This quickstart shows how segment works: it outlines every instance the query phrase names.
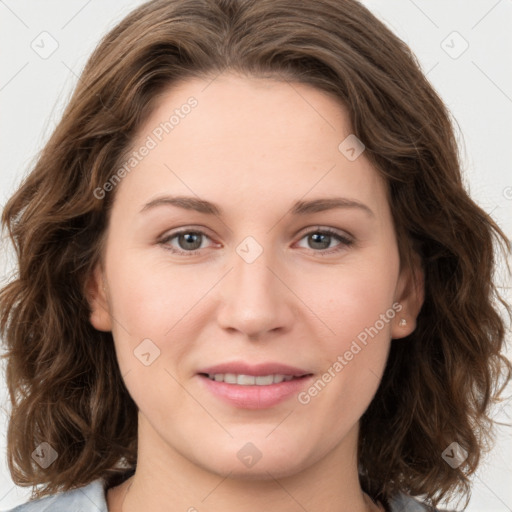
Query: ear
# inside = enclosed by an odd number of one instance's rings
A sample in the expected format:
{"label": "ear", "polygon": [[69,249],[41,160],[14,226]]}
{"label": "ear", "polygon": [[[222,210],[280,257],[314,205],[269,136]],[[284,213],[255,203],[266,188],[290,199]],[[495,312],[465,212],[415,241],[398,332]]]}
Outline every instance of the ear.
{"label": "ear", "polygon": [[393,320],[391,334],[392,339],[399,339],[410,335],[416,328],[418,315],[424,302],[424,272],[422,268],[420,256],[414,252],[413,257],[412,268],[403,268],[400,273],[395,294],[395,302],[400,304],[403,307],[398,311]]}
{"label": "ear", "polygon": [[107,332],[112,330],[112,324],[106,288],[106,283],[103,272],[99,263],[95,267],[92,274],[87,281],[86,288],[87,299],[91,308],[90,321],[93,326],[98,330]]}

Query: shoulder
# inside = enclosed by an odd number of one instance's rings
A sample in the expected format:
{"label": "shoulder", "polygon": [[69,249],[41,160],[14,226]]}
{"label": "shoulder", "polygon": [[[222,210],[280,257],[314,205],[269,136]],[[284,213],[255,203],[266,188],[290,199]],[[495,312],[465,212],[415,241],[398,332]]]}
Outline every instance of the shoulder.
{"label": "shoulder", "polygon": [[105,483],[103,479],[97,479],[85,486],[49,496],[44,497],[24,503],[14,508],[2,512],[71,512],[108,512],[105,493]]}
{"label": "shoulder", "polygon": [[390,512],[453,512],[453,511],[441,509],[435,509],[423,503],[416,498],[411,496],[404,493],[399,493],[392,498],[389,503],[390,507]]}
{"label": "shoulder", "polygon": [[[105,491],[105,481],[102,479],[98,479],[85,486],[64,492],[27,502],[16,507],[2,512],[68,512],[72,510],[76,512],[108,512]],[[451,512],[443,510],[432,509],[415,498],[404,493],[401,493],[394,496],[389,503],[391,512]]]}

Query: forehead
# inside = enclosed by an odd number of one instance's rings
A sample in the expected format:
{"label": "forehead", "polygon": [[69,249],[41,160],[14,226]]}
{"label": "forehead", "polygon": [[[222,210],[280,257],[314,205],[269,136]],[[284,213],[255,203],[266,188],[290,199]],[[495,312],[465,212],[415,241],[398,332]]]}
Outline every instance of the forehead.
{"label": "forehead", "polygon": [[352,162],[340,150],[340,144],[352,134],[349,119],[344,105],[331,95],[305,84],[225,74],[212,79],[190,79],[173,86],[157,98],[155,109],[140,129],[131,147],[134,151],[150,142],[151,148],[128,177],[131,199],[148,198],[167,191],[205,196],[218,203],[230,201],[245,203],[280,198],[289,204],[305,195],[341,194],[374,203],[376,208],[385,208],[385,183],[363,154]]}

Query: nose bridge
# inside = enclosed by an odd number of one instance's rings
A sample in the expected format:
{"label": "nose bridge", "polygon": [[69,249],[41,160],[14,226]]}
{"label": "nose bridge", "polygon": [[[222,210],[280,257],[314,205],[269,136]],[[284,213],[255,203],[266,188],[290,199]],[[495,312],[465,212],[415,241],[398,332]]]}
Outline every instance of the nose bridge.
{"label": "nose bridge", "polygon": [[264,290],[272,286],[271,282],[274,278],[273,273],[268,269],[273,267],[275,262],[274,252],[274,248],[270,247],[267,240],[265,249],[254,237],[250,236],[244,239],[236,248],[237,258],[235,258],[235,272],[239,280],[249,286]]}
{"label": "nose bridge", "polygon": [[235,249],[236,255],[233,259],[234,261],[234,276],[236,296],[240,298],[244,297],[248,301],[247,305],[263,300],[265,305],[270,303],[279,291],[275,275],[270,269],[276,266],[275,248],[270,246],[270,237],[268,237],[260,243],[254,236],[247,236],[238,245]]}
{"label": "nose bridge", "polygon": [[[279,272],[279,268],[273,247],[266,247],[252,236],[248,236],[237,245],[232,260],[232,270],[229,274],[229,285],[225,288],[223,296],[223,303],[219,319],[224,328],[231,327],[243,332],[249,336],[255,336],[284,325],[287,320],[284,314],[286,306],[285,298],[283,294],[283,284],[276,276]],[[265,239],[269,243],[270,236]]]}

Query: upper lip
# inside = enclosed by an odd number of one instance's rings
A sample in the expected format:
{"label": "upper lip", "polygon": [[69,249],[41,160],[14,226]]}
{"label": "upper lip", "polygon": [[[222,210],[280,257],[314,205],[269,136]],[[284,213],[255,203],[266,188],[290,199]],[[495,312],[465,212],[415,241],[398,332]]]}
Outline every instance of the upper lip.
{"label": "upper lip", "polygon": [[251,364],[241,361],[234,361],[219,364],[209,367],[201,369],[198,373],[209,374],[226,374],[226,373],[243,375],[260,376],[279,374],[284,375],[291,375],[295,377],[298,377],[311,374],[312,373],[298,367],[294,367],[275,362],[271,362],[255,364]]}

